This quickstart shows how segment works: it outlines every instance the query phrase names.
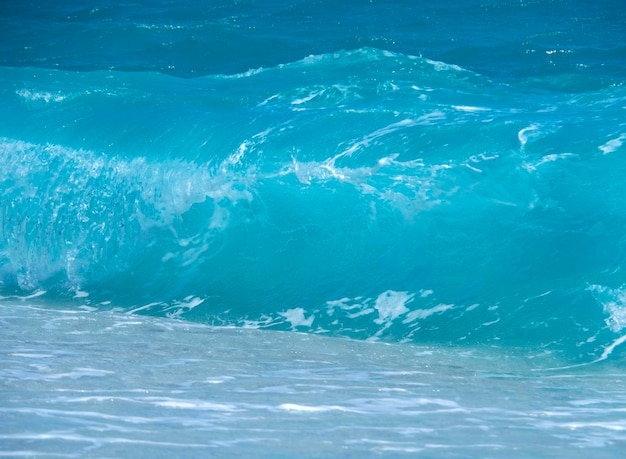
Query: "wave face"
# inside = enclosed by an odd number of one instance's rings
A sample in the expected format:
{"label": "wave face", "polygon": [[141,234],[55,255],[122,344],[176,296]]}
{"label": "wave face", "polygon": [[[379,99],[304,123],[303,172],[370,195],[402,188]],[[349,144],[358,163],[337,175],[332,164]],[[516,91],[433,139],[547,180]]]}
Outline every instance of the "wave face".
{"label": "wave face", "polygon": [[[626,196],[622,190],[626,171],[626,88],[616,80],[618,65],[608,65],[604,74],[591,61],[580,74],[573,68],[589,56],[576,48],[575,62],[559,49],[539,52],[560,62],[525,73],[514,65],[484,64],[485,51],[473,49],[474,65],[458,65],[452,58],[466,48],[433,47],[433,57],[450,57],[449,63],[414,56],[389,42],[385,46],[368,35],[367,46],[349,46],[346,37],[318,46],[337,49],[285,60],[309,47],[302,43],[270,52],[266,61],[257,63],[253,46],[240,65],[259,64],[252,70],[230,68],[226,57],[193,71],[174,64],[169,71],[146,53],[139,62],[131,49],[106,69],[108,47],[80,59],[56,55],[38,66],[36,55],[5,54],[0,79],[0,296],[33,296],[152,315],[166,315],[206,323],[291,330],[399,342],[479,343],[495,342],[560,349],[579,359],[599,358],[611,352],[626,324]],[[131,30],[164,36],[211,26],[143,21],[136,20]],[[602,52],[619,56],[624,42]],[[104,5],[90,15],[109,14],[113,6]],[[85,33],[96,33],[97,27],[85,19]]]}

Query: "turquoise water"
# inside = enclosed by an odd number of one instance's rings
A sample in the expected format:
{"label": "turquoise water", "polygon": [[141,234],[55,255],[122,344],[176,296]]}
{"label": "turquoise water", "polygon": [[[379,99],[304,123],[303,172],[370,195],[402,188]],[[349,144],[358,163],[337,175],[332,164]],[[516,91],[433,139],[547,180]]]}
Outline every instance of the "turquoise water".
{"label": "turquoise water", "polygon": [[135,3],[5,2],[0,8],[0,294],[3,335],[0,451],[6,455],[136,456],[144,447],[165,454],[247,456],[264,444],[264,457],[291,456],[305,449],[314,457],[421,453],[431,457],[576,456],[615,457],[624,444],[624,358],[626,334],[626,195],[622,189],[626,172],[626,13],[619,1],[439,2],[377,1],[255,2],[161,0]]}

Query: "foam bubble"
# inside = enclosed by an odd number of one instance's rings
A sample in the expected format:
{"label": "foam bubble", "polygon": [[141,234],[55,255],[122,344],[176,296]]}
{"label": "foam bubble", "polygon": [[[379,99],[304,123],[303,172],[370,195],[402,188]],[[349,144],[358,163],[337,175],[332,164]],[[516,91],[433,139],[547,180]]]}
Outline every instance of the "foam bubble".
{"label": "foam bubble", "polygon": [[470,106],[460,105],[453,105],[452,108],[459,111],[472,113],[473,112],[479,112],[490,111],[490,109],[485,107]]}
{"label": "foam bubble", "polygon": [[529,139],[540,136],[539,126],[535,124],[532,124],[522,129],[518,133],[518,139],[523,150]]}
{"label": "foam bubble", "polygon": [[402,315],[407,313],[410,310],[405,306],[413,299],[414,295],[407,292],[397,292],[392,290],[388,290],[377,297],[374,307],[379,312],[379,318],[374,320],[375,323],[380,324],[385,324],[390,322]]}
{"label": "foam bubble", "polygon": [[294,412],[311,413],[318,413],[332,411],[342,411],[346,412],[351,410],[341,406],[335,405],[326,405],[312,406],[297,404],[289,403],[285,403],[278,406],[278,408],[282,410]]}
{"label": "foam bubble", "polygon": [[22,89],[15,92],[17,95],[27,100],[37,102],[42,101],[46,103],[56,102],[60,102],[66,99],[68,97],[59,93],[54,94],[47,91],[43,91],[24,89]]}
{"label": "foam bubble", "polygon": [[292,328],[301,327],[311,327],[314,320],[314,316],[305,317],[305,312],[303,308],[293,308],[280,313],[278,314],[291,324]]}
{"label": "foam bubble", "polygon": [[605,313],[609,315],[606,320],[606,323],[612,331],[619,332],[625,328],[626,328],[626,285],[622,285],[621,287],[615,289],[601,285],[592,285],[587,289],[592,292],[596,298],[602,305]]}
{"label": "foam bubble", "polygon": [[535,170],[539,167],[545,164],[554,162],[562,159],[566,159],[576,157],[576,155],[571,153],[562,153],[558,154],[550,154],[542,156],[540,159],[534,162],[525,162],[523,165],[524,168],[530,172]]}
{"label": "foam bubble", "polygon": [[452,304],[440,304],[429,309],[420,309],[414,310],[408,313],[403,323],[409,323],[420,319],[424,319],[434,314],[444,312],[453,308],[455,306]]}
{"label": "foam bubble", "polygon": [[624,140],[626,140],[626,134],[622,134],[618,137],[608,141],[604,144],[598,147],[599,151],[600,149],[604,155],[612,153],[618,150],[622,145]]}

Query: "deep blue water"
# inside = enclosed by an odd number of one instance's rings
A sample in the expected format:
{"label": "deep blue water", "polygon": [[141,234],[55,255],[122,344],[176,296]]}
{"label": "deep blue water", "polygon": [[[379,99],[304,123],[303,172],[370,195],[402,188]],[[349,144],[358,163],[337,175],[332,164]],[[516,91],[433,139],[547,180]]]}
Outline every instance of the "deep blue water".
{"label": "deep blue water", "polygon": [[[512,349],[560,357],[557,366],[623,361],[626,320],[626,10],[622,1],[307,1],[224,1],[155,0],[130,2],[6,1],[0,5],[0,298],[6,304],[6,330],[13,330],[12,317],[31,314],[31,307],[90,312],[96,324],[108,313],[206,326],[269,329],[410,346],[496,347],[503,354]],[[26,341],[10,355],[37,355]],[[139,342],[151,342],[149,327],[134,338]],[[14,312],[16,301],[29,307]],[[252,333],[244,342],[262,340]]]}

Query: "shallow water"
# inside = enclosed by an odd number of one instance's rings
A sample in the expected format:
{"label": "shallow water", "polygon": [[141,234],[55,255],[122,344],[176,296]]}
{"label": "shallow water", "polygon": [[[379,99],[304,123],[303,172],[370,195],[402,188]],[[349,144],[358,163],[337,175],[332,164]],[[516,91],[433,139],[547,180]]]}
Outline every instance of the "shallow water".
{"label": "shallow water", "polygon": [[182,321],[79,309],[53,309],[28,302],[3,304],[1,350],[2,410],[1,449],[5,455],[45,457],[172,457],[242,457],[252,455],[263,457],[358,457],[383,454],[397,456],[450,457],[618,457],[626,442],[626,373],[623,366],[605,362],[573,368],[556,368],[565,362],[541,351],[491,346],[399,345],[331,338],[299,333],[205,326]]}

